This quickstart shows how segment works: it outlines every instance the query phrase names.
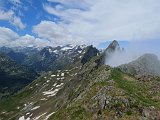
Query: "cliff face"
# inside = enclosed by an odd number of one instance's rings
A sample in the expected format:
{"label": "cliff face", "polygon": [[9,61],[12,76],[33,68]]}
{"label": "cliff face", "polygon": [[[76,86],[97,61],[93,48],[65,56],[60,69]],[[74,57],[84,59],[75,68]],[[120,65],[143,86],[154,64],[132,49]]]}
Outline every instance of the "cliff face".
{"label": "cliff face", "polygon": [[120,47],[119,43],[115,40],[106,48],[105,53],[112,53],[116,51],[120,51],[121,48]]}
{"label": "cliff face", "polygon": [[98,53],[99,55],[99,51],[95,48],[93,46],[89,46],[85,49],[87,49],[84,55],[83,56],[82,61],[81,59],[81,63],[85,64],[86,63],[90,61],[95,55],[96,57]]}
{"label": "cliff face", "polygon": [[102,64],[106,64],[110,57],[116,52],[123,52],[123,49],[121,49],[119,44],[118,41],[114,40],[115,41],[112,41],[109,45],[104,51],[101,57],[101,62]]}

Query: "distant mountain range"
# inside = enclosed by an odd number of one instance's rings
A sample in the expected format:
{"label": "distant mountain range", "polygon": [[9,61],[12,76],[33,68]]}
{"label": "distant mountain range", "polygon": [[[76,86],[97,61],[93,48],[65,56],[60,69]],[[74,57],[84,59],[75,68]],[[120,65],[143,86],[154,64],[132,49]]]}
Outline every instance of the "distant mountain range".
{"label": "distant mountain range", "polygon": [[0,66],[0,94],[0,99],[16,92],[20,89],[32,82],[38,75],[44,72],[50,71],[54,71],[63,69],[73,63],[82,53],[83,48],[87,46],[81,45],[82,46],[65,45],[67,46],[49,47],[41,48],[41,49],[26,47],[28,48],[15,48],[1,47],[0,50]]}
{"label": "distant mountain range", "polygon": [[82,49],[86,46],[84,45],[77,46],[69,45],[65,45],[67,46],[49,47],[45,47],[40,49],[32,48],[10,48],[4,47],[0,48],[0,52],[1,52],[7,55],[12,59],[14,60],[19,64],[27,66],[39,73],[44,72],[55,70],[62,69],[66,67],[66,65],[68,65],[74,61],[82,52]]}

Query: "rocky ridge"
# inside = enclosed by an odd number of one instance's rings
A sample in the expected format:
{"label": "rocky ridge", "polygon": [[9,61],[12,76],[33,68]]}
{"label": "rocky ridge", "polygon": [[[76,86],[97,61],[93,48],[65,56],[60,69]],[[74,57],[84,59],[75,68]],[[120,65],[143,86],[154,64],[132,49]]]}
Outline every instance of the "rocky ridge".
{"label": "rocky ridge", "polygon": [[[155,78],[151,81],[142,81],[138,80],[135,76],[124,72],[116,68],[111,68],[110,66],[102,64],[102,57],[104,53],[98,54],[96,52],[93,54],[88,56],[89,50],[85,49],[76,60],[65,69],[53,72],[49,72],[43,75],[29,85],[18,93],[4,101],[0,101],[0,116],[2,120],[15,119],[20,120],[25,119],[30,120],[34,119],[53,120],[100,120],[106,120],[110,119],[121,120],[133,120],[137,119],[141,120],[146,119],[160,119],[160,91],[160,77]],[[83,64],[82,59],[86,59],[86,58],[90,58]],[[92,47],[91,51],[98,51],[93,48]]]}

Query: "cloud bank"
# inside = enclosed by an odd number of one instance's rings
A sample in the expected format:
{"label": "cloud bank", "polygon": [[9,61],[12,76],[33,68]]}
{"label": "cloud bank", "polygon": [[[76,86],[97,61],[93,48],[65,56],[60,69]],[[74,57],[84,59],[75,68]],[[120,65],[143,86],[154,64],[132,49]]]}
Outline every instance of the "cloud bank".
{"label": "cloud bank", "polygon": [[134,41],[130,42],[128,46],[127,46],[123,52],[119,52],[117,51],[111,55],[112,56],[106,58],[105,64],[109,65],[113,67],[117,67],[117,66],[131,62],[146,53],[149,53],[157,55],[159,58],[160,60],[160,49],[159,44],[160,46],[160,41],[156,40],[151,40],[153,41]]}
{"label": "cloud bank", "polygon": [[23,29],[27,26],[26,25],[22,23],[21,18],[16,16],[14,12],[12,10],[6,11],[8,12],[1,10],[0,11],[0,20],[7,21],[8,21],[13,25],[22,30]]}
{"label": "cloud bank", "polygon": [[16,33],[10,29],[9,28],[1,27],[0,28],[0,42],[1,42],[0,46],[4,46],[15,47],[19,46],[22,47],[40,47],[49,46],[50,43],[45,40],[38,38],[34,38],[36,37],[27,34],[23,36],[20,36]]}
{"label": "cloud bank", "polygon": [[63,25],[59,24],[54,23],[56,22],[48,21],[41,21],[41,23],[33,27],[33,32],[37,34],[38,36],[39,37],[48,41],[49,41],[51,46],[59,45],[74,44],[80,44],[82,42],[80,38],[76,37],[75,37],[71,35],[70,34],[67,28],[66,29]]}
{"label": "cloud bank", "polygon": [[[142,1],[136,0],[132,0],[128,1],[124,0],[119,1],[117,0],[80,0],[68,0],[70,1],[62,0],[47,0],[50,2],[56,2],[61,3],[54,6],[50,4],[45,4],[43,5],[44,9],[47,12],[54,15],[58,16],[63,20],[61,24],[68,23],[67,25],[65,24],[64,27],[66,27],[71,34],[85,39],[87,43],[88,41],[93,44],[94,44],[101,41],[102,42],[106,40],[111,40],[115,39],[120,40],[127,40],[131,41],[136,40],[140,40],[159,39],[160,37],[159,30],[160,32],[160,18],[159,14],[160,8],[160,1],[154,0],[140,0]],[[72,6],[77,6],[75,7]]]}

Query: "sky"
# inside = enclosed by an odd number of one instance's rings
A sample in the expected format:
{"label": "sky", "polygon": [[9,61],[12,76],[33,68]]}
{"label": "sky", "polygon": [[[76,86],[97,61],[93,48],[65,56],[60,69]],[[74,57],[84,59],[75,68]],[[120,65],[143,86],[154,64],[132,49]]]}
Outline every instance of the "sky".
{"label": "sky", "polygon": [[[71,44],[91,44],[102,47],[108,41],[114,40],[131,42],[136,41],[160,41],[160,0],[0,0],[0,46],[9,46],[13,47],[18,46],[40,47],[47,46],[53,46]],[[121,42],[125,44],[127,42]]]}

